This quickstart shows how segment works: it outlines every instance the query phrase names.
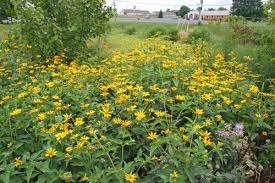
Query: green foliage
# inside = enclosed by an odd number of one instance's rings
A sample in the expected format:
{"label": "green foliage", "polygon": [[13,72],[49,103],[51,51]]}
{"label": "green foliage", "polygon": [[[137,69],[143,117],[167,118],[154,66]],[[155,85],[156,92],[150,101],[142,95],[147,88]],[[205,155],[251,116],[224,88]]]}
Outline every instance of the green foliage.
{"label": "green foliage", "polygon": [[20,27],[18,31],[21,35],[21,39],[27,44],[32,46],[34,55],[38,54],[45,58],[58,54],[64,53],[69,60],[78,57],[85,57],[87,53],[87,46],[86,41],[90,38],[94,38],[105,34],[108,29],[108,22],[113,14],[112,8],[105,6],[105,1],[99,0],[71,0],[53,1],[35,0],[26,2],[19,0],[15,0],[15,5],[18,15]]}
{"label": "green foliage", "polygon": [[224,7],[223,7],[219,7],[218,10],[220,11],[224,11],[228,9]]}
{"label": "green foliage", "polygon": [[200,41],[210,41],[210,33],[208,29],[204,27],[200,27],[196,28],[193,32],[191,32],[188,37],[188,42],[191,43],[197,42]]}
{"label": "green foliage", "polygon": [[12,0],[0,0],[0,21],[7,18],[7,17],[11,17],[15,16],[14,6],[13,5],[11,1]]}
{"label": "green foliage", "polygon": [[137,31],[138,30],[134,27],[131,27],[126,29],[126,34],[130,35],[134,35]]}
{"label": "green foliage", "polygon": [[158,18],[163,18],[163,13],[161,9],[158,16]]}
{"label": "green foliage", "polygon": [[188,6],[182,5],[184,6],[181,6],[180,10],[176,12],[177,16],[179,16],[184,17],[189,11],[190,13],[190,8]]}
{"label": "green foliage", "polygon": [[246,19],[261,18],[264,16],[263,5],[262,1],[260,0],[255,0],[251,1],[243,0],[233,0],[233,5],[231,9],[232,15],[242,16],[248,18]]}
{"label": "green foliage", "polygon": [[166,34],[167,31],[163,28],[161,27],[155,27],[150,30],[149,31],[147,34],[147,37],[153,37]]}
{"label": "green foliage", "polygon": [[167,39],[171,41],[178,41],[179,39],[179,34],[178,30],[171,30],[169,31],[168,31],[166,40]]}
{"label": "green foliage", "polygon": [[245,22],[245,18],[243,16],[239,16],[233,15],[234,16],[230,16],[226,18],[226,21],[232,24],[237,23],[244,23]]}

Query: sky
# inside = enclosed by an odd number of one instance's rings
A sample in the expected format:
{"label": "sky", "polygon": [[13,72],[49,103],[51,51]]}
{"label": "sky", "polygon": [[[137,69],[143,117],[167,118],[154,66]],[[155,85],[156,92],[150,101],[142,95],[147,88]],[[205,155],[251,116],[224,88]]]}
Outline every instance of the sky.
{"label": "sky", "polygon": [[[201,0],[107,0],[107,5],[112,5],[114,1],[115,1],[116,7],[119,11],[123,9],[132,9],[135,5],[137,9],[139,9],[153,11],[158,11],[161,9],[165,11],[167,8],[172,9],[179,9],[181,5],[186,5],[190,7],[192,9],[196,9],[199,5]],[[225,7],[230,8],[232,1],[233,0],[204,0],[205,8],[212,8]]]}
{"label": "sky", "polygon": [[[172,10],[176,9],[180,9],[181,5],[186,5],[190,7],[192,9],[196,9],[198,6],[199,8],[200,0],[110,0],[106,0],[108,5],[112,5],[114,1],[115,1],[116,7],[120,12],[123,9],[132,9],[135,5],[137,9],[153,11],[158,11],[161,9],[164,11],[168,9],[168,8]],[[204,0],[204,5],[205,3],[204,9],[213,8],[218,9],[216,8],[223,7],[230,8],[232,3],[232,0]],[[268,0],[263,0],[264,3]]]}

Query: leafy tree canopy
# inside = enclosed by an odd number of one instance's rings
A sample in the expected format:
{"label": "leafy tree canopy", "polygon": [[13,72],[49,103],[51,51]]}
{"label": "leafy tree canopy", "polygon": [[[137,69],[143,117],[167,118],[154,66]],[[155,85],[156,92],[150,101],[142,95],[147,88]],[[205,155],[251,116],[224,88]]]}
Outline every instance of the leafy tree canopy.
{"label": "leafy tree canopy", "polygon": [[26,1],[18,0],[13,0],[18,17],[20,20],[19,30],[21,38],[25,43],[33,46],[33,51],[37,54],[39,54],[45,57],[50,57],[58,54],[65,53],[68,59],[72,59],[76,57],[88,54],[87,49],[87,40],[105,34],[108,29],[108,20],[114,15],[113,8],[106,6],[105,0],[30,0]]}
{"label": "leafy tree canopy", "polygon": [[14,7],[11,1],[9,0],[0,0],[0,19],[3,19],[7,17],[11,17],[15,16]]}
{"label": "leafy tree canopy", "polygon": [[224,11],[228,9],[224,7],[223,7],[219,7],[218,10],[220,11]]}
{"label": "leafy tree canopy", "polygon": [[190,8],[184,5],[182,6],[181,6],[180,10],[176,13],[178,17],[179,16],[184,17],[187,13],[191,11]]}
{"label": "leafy tree canopy", "polygon": [[163,13],[161,9],[158,16],[158,18],[163,18]]}
{"label": "leafy tree canopy", "polygon": [[251,18],[260,18],[264,16],[263,5],[262,1],[260,0],[233,0],[233,5],[231,11],[232,11],[232,15],[242,16],[250,19]]}

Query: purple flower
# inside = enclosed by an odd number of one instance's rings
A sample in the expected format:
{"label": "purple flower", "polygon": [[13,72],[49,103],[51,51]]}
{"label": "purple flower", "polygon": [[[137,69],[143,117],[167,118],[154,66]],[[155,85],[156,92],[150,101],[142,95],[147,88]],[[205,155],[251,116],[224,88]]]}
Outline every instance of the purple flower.
{"label": "purple flower", "polygon": [[238,125],[237,123],[233,129],[232,130],[232,125],[230,124],[226,124],[225,126],[225,130],[217,130],[216,129],[215,134],[218,136],[226,138],[237,137],[243,137],[244,133],[244,125],[242,123],[238,123]]}

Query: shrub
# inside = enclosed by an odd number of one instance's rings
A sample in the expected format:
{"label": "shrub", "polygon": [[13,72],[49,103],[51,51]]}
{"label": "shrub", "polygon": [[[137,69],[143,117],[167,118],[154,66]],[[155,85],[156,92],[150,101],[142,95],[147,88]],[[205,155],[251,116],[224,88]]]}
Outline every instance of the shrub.
{"label": "shrub", "polygon": [[166,36],[166,40],[174,41],[178,41],[179,39],[179,34],[178,30],[172,30],[168,31],[168,32]]}
{"label": "shrub", "polygon": [[88,38],[94,38],[102,35],[106,33],[108,25],[107,23],[113,14],[112,8],[105,6],[105,1],[99,0],[73,0],[51,1],[38,0],[29,2],[27,1],[15,0],[14,3],[18,17],[20,20],[19,24],[20,26],[18,31],[21,33],[21,39],[27,44],[33,47],[32,51],[35,55],[39,54],[44,58],[51,57],[57,54],[65,53],[66,57],[69,59],[75,58],[77,56],[85,56],[85,51],[87,47],[86,42]]}
{"label": "shrub", "polygon": [[232,16],[230,16],[226,18],[226,21],[230,23],[243,23],[247,20],[242,16],[238,16],[234,15]]}
{"label": "shrub", "polygon": [[210,40],[210,33],[208,29],[207,28],[199,27],[189,34],[188,38],[188,42],[191,43],[199,41],[206,41],[206,42]]}
{"label": "shrub", "polygon": [[128,28],[126,31],[126,34],[130,35],[134,35],[137,31],[138,30],[134,27],[130,27],[132,28]]}
{"label": "shrub", "polygon": [[155,27],[153,28],[147,33],[147,37],[153,37],[166,34],[166,30],[163,28],[159,27]]}

